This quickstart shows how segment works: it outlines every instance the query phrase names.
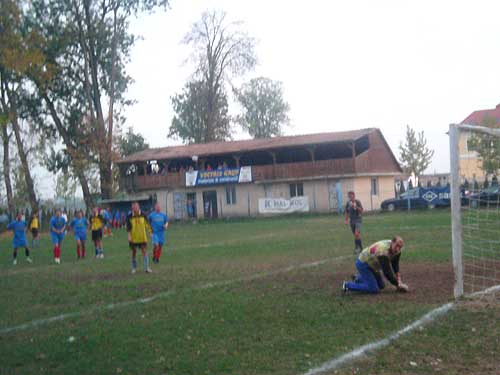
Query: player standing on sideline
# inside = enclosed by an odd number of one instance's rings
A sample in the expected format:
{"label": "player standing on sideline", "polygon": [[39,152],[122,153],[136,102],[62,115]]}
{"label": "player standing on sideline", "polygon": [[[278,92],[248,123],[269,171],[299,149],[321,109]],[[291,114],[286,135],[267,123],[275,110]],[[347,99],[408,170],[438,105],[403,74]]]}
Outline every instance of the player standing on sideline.
{"label": "player standing on sideline", "polygon": [[22,218],[22,213],[18,212],[16,215],[16,219],[7,225],[7,230],[12,230],[14,234],[12,243],[13,249],[13,265],[17,265],[17,252],[18,248],[24,247],[25,251],[26,259],[28,263],[32,263],[30,256],[30,251],[27,245],[26,235],[25,233],[27,228],[27,224]]}
{"label": "player standing on sideline", "polygon": [[156,203],[154,207],[154,211],[149,214],[148,219],[152,229],[153,256],[153,262],[158,264],[161,255],[162,247],[165,242],[165,232],[168,227],[168,217],[165,213],[161,212],[161,208],[159,203]]}
{"label": "player standing on sideline", "polygon": [[105,219],[101,213],[98,207],[94,207],[93,214],[90,219],[90,223],[92,232],[92,240],[95,246],[95,258],[104,258],[103,250],[102,246],[103,228],[105,225]]}
{"label": "player standing on sideline", "polygon": [[70,226],[73,231],[77,246],[77,259],[81,259],[85,258],[86,252],[86,246],[85,248],[86,240],[86,234],[88,225],[88,221],[83,215],[83,211],[79,210],[76,217],[71,221]]}
{"label": "player standing on sideline", "polygon": [[35,247],[39,248],[39,232],[40,228],[39,221],[39,213],[37,209],[32,215],[29,226],[32,236],[32,248],[36,248]]}
{"label": "player standing on sideline", "polygon": [[50,223],[50,233],[52,242],[54,245],[54,259],[56,264],[60,264],[61,245],[65,235],[66,225],[66,220],[62,216],[61,209],[57,209],[55,215],[51,218]]}
{"label": "player standing on sideline", "polygon": [[404,245],[403,239],[399,236],[395,236],[392,240],[382,240],[364,249],[359,256],[355,263],[358,273],[352,282],[342,282],[342,289],[344,294],[348,291],[355,291],[367,293],[377,293],[386,286],[379,271],[382,270],[387,280],[396,287],[398,291],[404,292],[408,291],[408,286],[402,283],[399,268],[399,262],[402,249]]}
{"label": "player standing on sideline", "polygon": [[146,216],[142,213],[138,202],[132,202],[132,211],[128,214],[126,227],[127,227],[129,245],[132,252],[132,274],[136,274],[137,262],[136,257],[137,247],[141,250],[143,257],[144,269],[147,274],[153,272],[149,266],[149,261],[147,251],[147,231],[151,232],[151,228]]}
{"label": "player standing on sideline", "polygon": [[119,227],[120,214],[119,210],[116,210],[113,216],[113,227],[114,229],[118,229]]}
{"label": "player standing on sideline", "polygon": [[363,206],[359,200],[355,199],[355,195],[354,191],[348,191],[348,197],[349,199],[345,207],[345,225],[350,224],[351,230],[355,238],[354,242],[355,246],[354,252],[357,256],[362,250],[361,231],[362,220]]}
{"label": "player standing on sideline", "polygon": [[111,228],[111,224],[112,218],[110,214],[108,209],[104,208],[103,208],[101,213],[105,221],[103,231],[104,229],[104,237],[111,236],[112,236]]}

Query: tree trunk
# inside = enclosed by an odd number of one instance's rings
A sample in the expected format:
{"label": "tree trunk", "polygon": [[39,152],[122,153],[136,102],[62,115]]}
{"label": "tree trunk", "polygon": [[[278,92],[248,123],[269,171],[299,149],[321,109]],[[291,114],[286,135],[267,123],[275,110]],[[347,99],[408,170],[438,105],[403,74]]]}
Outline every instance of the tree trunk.
{"label": "tree trunk", "polygon": [[93,199],[89,188],[88,181],[84,173],[82,168],[78,164],[78,152],[73,145],[70,138],[59,117],[55,109],[54,105],[45,92],[41,92],[41,96],[45,101],[49,109],[52,119],[53,119],[57,129],[62,138],[65,145],[72,159],[73,169],[81,185],[83,194],[84,200],[88,209],[92,208],[94,205]]}
{"label": "tree trunk", "polygon": [[6,125],[1,126],[2,130],[3,152],[3,171],[4,179],[6,190],[7,201],[9,213],[12,217],[15,213],[15,209],[13,201],[13,193],[11,180],[10,175],[10,162],[9,141],[10,137],[7,130],[7,123]]}
{"label": "tree trunk", "polygon": [[38,203],[36,195],[34,188],[34,182],[30,170],[27,158],[27,154],[25,150],[21,136],[21,133],[17,115],[17,108],[16,99],[12,92],[8,92],[9,97],[9,101],[11,105],[11,122],[16,141],[18,151],[18,155],[20,159],[22,167],[28,194],[28,198],[31,208],[32,212],[38,211]]}
{"label": "tree trunk", "polygon": [[[112,189],[113,183],[111,167],[111,155],[108,146],[108,139],[112,139],[112,128],[109,135],[106,128],[101,101],[100,85],[98,78],[98,59],[95,50],[95,40],[93,39],[94,31],[92,21],[92,16],[90,10],[90,0],[83,1],[85,17],[85,22],[90,39],[88,45],[88,61],[90,70],[91,88],[92,99],[95,109],[95,116],[97,124],[97,135],[99,138],[98,142],[99,164],[101,195],[103,199],[108,199],[112,197]],[[114,97],[110,98],[112,105]]]}
{"label": "tree trunk", "polygon": [[[3,170],[9,214],[12,218],[15,213],[15,208],[13,198],[13,193],[12,184],[10,176],[10,136],[8,133],[8,122],[0,124],[1,129],[1,133],[3,144]],[[7,104],[6,87],[4,72],[0,69],[0,98],[1,108],[4,113],[9,113],[9,109]]]}
{"label": "tree trunk", "polygon": [[82,190],[84,199],[86,206],[88,209],[92,209],[94,205],[93,199],[89,189],[88,182],[88,181],[84,173],[80,170],[74,169],[76,175],[80,183]]}

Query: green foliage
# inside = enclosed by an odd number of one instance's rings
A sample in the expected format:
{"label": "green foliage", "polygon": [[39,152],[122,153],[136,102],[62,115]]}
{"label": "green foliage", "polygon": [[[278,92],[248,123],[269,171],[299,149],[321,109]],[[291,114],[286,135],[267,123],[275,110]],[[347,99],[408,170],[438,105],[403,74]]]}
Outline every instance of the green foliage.
{"label": "green foliage", "polygon": [[248,131],[253,138],[268,138],[275,136],[281,135],[283,126],[289,125],[290,121],[288,117],[289,105],[284,99],[283,94],[283,86],[281,82],[272,80],[264,77],[259,77],[251,80],[242,86],[241,90],[235,90],[236,97],[243,109],[243,114],[238,116],[237,120],[243,128]]}
{"label": "green foliage", "polygon": [[139,133],[134,133],[132,127],[129,127],[126,133],[119,137],[119,144],[120,156],[124,157],[132,154],[149,148],[149,144],[145,140],[143,136]]}
{"label": "green foliage", "polygon": [[405,144],[400,143],[399,147],[400,153],[400,160],[405,171],[410,174],[414,173],[416,177],[423,173],[430,164],[434,153],[435,152],[428,147],[423,131],[417,134],[413,129],[408,126],[407,127]]}
{"label": "green foliage", "polygon": [[[209,109],[208,89],[204,81],[191,81],[185,85],[182,92],[172,97],[171,100],[175,114],[169,130],[169,136],[180,138],[186,143],[205,143],[213,141],[221,141],[230,138],[231,126],[230,117],[228,113],[228,102],[226,93],[221,89],[212,105],[212,109]],[[206,120],[208,116],[212,117],[210,121]]]}
{"label": "green foliage", "polygon": [[112,170],[114,151],[115,130],[124,122],[123,109],[134,102],[125,96],[132,80],[125,69],[130,57],[130,52],[137,38],[130,31],[130,20],[141,12],[151,12],[158,7],[166,7],[168,0],[141,0],[119,1],[95,0],[77,1],[55,0],[32,0],[26,8],[25,28],[34,30],[46,37],[41,44],[46,62],[40,69],[30,72],[29,77],[37,90],[30,107],[33,116],[37,118],[38,129],[46,136],[46,142],[52,145],[62,138],[63,148],[46,147],[50,152],[49,158],[57,158],[50,163],[60,170],[66,169],[69,163],[80,181],[86,201],[89,205],[89,185],[83,172],[97,164],[99,170],[100,188],[103,197],[108,198],[112,195],[113,181]]}

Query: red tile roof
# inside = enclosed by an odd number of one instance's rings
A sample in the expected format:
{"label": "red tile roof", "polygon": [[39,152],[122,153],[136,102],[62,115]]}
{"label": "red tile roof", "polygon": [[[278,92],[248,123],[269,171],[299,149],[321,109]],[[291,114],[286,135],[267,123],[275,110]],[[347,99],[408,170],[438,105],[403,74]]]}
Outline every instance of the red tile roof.
{"label": "red tile roof", "polygon": [[326,143],[345,142],[352,142],[379,129],[369,128],[358,130],[312,134],[295,136],[286,136],[263,139],[257,139],[222,142],[215,142],[203,144],[196,144],[147,149],[129,156],[119,161],[118,163],[125,163],[140,162],[152,160],[165,160],[189,158],[195,155],[203,157],[208,156],[266,150],[272,150],[282,148]]}
{"label": "red tile roof", "polygon": [[462,124],[479,125],[488,125],[483,122],[487,119],[492,119],[496,120],[495,125],[500,125],[500,104],[493,109],[480,110],[472,112],[470,115],[461,122]]}

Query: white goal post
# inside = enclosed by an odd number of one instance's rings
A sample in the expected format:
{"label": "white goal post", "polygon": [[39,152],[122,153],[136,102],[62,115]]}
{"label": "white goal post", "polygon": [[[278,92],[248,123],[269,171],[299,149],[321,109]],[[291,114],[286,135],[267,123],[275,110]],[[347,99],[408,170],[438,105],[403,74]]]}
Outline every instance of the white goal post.
{"label": "white goal post", "polygon": [[[478,190],[467,198],[463,194],[463,177],[461,173],[461,164],[468,155],[462,156],[460,152],[460,143],[463,150],[467,141],[466,137],[461,137],[462,134],[476,134],[480,137],[489,136],[498,138],[498,141],[490,141],[483,143],[487,146],[496,142],[500,142],[500,129],[464,124],[451,124],[449,128],[450,164],[451,182],[450,186],[451,204],[451,219],[453,262],[453,266],[455,278],[454,291],[455,298],[459,298],[465,295],[478,294],[478,290],[499,289],[500,279],[500,202],[499,198],[500,192],[495,196],[496,201],[485,200]],[[477,166],[478,161],[477,157],[470,157]]]}

